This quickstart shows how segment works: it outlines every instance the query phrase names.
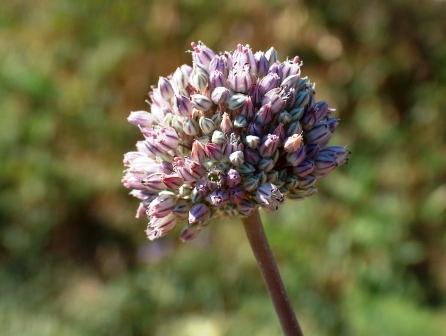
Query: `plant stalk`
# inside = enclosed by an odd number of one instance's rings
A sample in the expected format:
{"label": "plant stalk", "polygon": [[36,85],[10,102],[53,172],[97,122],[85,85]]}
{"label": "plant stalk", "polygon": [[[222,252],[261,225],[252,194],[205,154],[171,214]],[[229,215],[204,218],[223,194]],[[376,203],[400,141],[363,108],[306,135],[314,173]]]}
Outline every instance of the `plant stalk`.
{"label": "plant stalk", "polygon": [[284,335],[289,336],[303,336],[300,326],[289,299],[278,269],[276,262],[268,243],[258,211],[257,209],[253,214],[242,220],[250,244],[271,298],[280,321]]}

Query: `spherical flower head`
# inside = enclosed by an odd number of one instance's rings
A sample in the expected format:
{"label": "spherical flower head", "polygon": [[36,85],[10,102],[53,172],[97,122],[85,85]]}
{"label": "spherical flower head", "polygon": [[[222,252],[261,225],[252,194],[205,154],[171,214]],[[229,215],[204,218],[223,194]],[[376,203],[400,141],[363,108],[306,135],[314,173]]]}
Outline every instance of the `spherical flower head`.
{"label": "spherical flower head", "polygon": [[136,217],[147,216],[149,222],[146,232],[149,239],[156,239],[165,235],[179,225],[183,225],[181,236],[182,241],[194,239],[211,220],[219,216],[248,216],[257,209],[277,210],[285,199],[302,199],[315,193],[317,181],[347,161],[349,153],[345,147],[327,145],[339,122],[326,102],[316,100],[314,86],[307,77],[301,77],[302,62],[298,56],[281,62],[275,49],[253,52],[249,45],[238,44],[234,51],[216,53],[202,42],[192,43],[192,64],[179,66],[172,74],[159,78],[158,84],[149,92],[150,102],[149,111],[131,112],[127,121],[140,129],[143,139],[136,144],[137,150],[124,155],[125,172],[121,182],[140,202]]}

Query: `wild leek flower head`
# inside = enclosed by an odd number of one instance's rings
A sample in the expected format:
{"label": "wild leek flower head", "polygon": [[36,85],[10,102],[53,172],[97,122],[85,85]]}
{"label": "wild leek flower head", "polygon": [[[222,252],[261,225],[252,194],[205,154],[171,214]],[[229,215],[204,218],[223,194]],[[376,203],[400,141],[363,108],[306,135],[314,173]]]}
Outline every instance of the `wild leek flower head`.
{"label": "wild leek flower head", "polygon": [[142,111],[131,112],[127,121],[139,128],[144,138],[135,145],[138,150],[124,154],[125,171],[122,182],[140,202],[136,217],[148,216],[149,222],[146,232],[150,240],[164,236],[179,224],[184,224],[181,240],[192,240],[210,220],[220,215],[239,216],[248,216],[257,208],[276,210],[285,198],[302,199],[315,193],[318,180],[346,162],[349,152],[342,146],[326,146],[339,123],[326,102],[316,100],[314,86],[307,77],[301,77],[302,62],[299,57],[280,62],[275,48],[254,53],[248,45],[238,45],[234,51],[217,53],[202,43],[192,43],[192,66],[182,65],[166,77],[159,77],[158,85],[150,90],[150,112]]}

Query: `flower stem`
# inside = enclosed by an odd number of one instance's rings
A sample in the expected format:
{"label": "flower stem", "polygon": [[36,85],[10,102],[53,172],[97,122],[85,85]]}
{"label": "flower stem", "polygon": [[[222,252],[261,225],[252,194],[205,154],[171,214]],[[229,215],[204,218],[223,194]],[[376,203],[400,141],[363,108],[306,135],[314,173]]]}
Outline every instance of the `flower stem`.
{"label": "flower stem", "polygon": [[253,214],[242,220],[247,236],[270,295],[274,304],[275,309],[280,321],[285,336],[304,336],[287,294],[284,286],[275,260],[268,243],[258,211],[256,210]]}

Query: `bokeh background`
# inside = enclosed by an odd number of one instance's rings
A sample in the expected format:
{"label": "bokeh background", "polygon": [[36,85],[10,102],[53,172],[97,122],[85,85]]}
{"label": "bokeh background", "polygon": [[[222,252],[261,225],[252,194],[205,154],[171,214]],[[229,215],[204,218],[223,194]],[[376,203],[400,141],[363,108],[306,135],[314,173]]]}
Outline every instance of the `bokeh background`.
{"label": "bokeh background", "polygon": [[144,236],[145,223],[134,218],[137,203],[120,184],[123,153],[132,149],[140,134],[125,121],[130,110],[146,109],[146,94],[159,75],[171,73],[180,63],[190,62],[189,41],[201,40],[217,50],[233,49],[238,42],[247,42],[257,50],[275,46],[281,57],[300,55],[304,61],[303,72],[317,83],[317,96],[329,101],[342,121],[334,143],[347,144],[353,153],[350,162],[319,184],[319,193],[310,199],[288,203],[275,215],[262,214],[287,287],[307,335],[446,335],[446,3],[442,1],[342,1],[230,0],[132,1],[8,0],[0,5],[0,336],[157,335],[280,335],[280,328],[240,224],[236,221],[215,222],[195,243],[181,244],[177,233],[150,244]]}

